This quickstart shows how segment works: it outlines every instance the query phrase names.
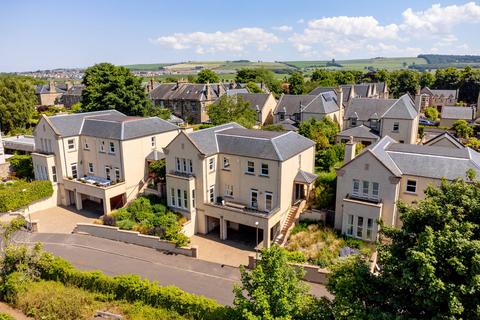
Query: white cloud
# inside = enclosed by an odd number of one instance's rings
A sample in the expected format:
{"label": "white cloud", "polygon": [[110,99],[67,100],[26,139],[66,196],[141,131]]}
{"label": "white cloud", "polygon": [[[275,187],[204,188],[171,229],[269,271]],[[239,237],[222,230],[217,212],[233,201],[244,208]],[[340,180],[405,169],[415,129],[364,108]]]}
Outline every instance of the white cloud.
{"label": "white cloud", "polygon": [[342,54],[347,54],[353,50],[362,47],[366,42],[374,40],[397,39],[399,28],[396,24],[382,25],[373,17],[369,16],[361,17],[355,17],[340,16],[336,17],[328,17],[309,21],[302,33],[296,33],[289,38],[298,52],[303,54],[312,52],[304,48],[313,48],[312,46],[317,44],[323,47],[328,55]]}
{"label": "white cloud", "polygon": [[470,2],[462,5],[452,5],[443,7],[439,4],[435,4],[426,10],[414,12],[410,7],[402,13],[403,21],[401,28],[405,30],[418,30],[436,34],[450,32],[453,27],[459,24],[480,22],[480,6],[474,2]]}
{"label": "white cloud", "polygon": [[287,32],[291,31],[294,29],[290,26],[286,25],[281,25],[283,26],[276,26],[271,28],[278,31]]}
{"label": "white cloud", "polygon": [[306,21],[302,18],[298,20],[297,21],[298,24],[302,24]]}
{"label": "white cloud", "polygon": [[387,55],[392,56],[390,55],[403,56],[416,56],[422,53],[422,49],[417,47],[399,47],[394,44],[386,44],[382,42],[375,44],[368,44],[364,47],[373,55],[378,56]]}
{"label": "white cloud", "polygon": [[227,32],[220,31],[209,33],[204,32],[182,33],[176,33],[172,35],[162,36],[152,40],[152,42],[178,50],[194,48],[197,54],[201,54],[221,52],[243,53],[250,47],[254,47],[257,51],[264,51],[269,49],[269,45],[282,42],[276,35],[265,31],[261,28],[242,28]]}

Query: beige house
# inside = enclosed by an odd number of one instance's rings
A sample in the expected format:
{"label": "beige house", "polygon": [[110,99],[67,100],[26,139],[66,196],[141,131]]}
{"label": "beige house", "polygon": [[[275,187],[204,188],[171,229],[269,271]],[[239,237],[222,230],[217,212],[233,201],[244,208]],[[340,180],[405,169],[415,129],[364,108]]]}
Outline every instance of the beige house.
{"label": "beige house", "polygon": [[[368,98],[389,99],[389,93],[387,85],[385,82],[378,82],[376,83],[367,83],[344,85],[340,85],[343,91],[343,102],[345,107],[347,107],[351,98]],[[317,95],[324,92],[333,91],[337,88],[333,87],[324,87],[320,86],[312,90],[309,94],[312,95]]]}
{"label": "beige house", "polygon": [[[347,130],[362,125],[370,129],[380,137],[390,136],[401,143],[411,144],[415,144],[417,140],[419,115],[418,107],[407,94],[397,99],[382,99],[360,98],[353,98],[345,112],[343,127]],[[363,137],[350,134],[357,142],[363,141]],[[343,131],[338,135],[343,138],[348,134]]]}
{"label": "beige house", "polygon": [[333,91],[328,91],[320,93],[317,95],[288,95],[282,94],[273,113],[273,119],[275,124],[283,124],[287,121],[292,121],[297,126],[301,122],[311,118],[320,119],[327,117],[336,122],[342,127],[343,123],[342,121],[344,109],[341,101],[343,101],[343,89],[340,87]]}
{"label": "beige house", "polygon": [[43,116],[34,130],[35,150],[32,157],[36,180],[51,180],[55,186],[59,205],[73,205],[79,210],[85,206],[105,214],[135,198],[147,181],[148,173],[147,162],[163,158],[162,148],[172,141],[180,130],[177,126],[156,117],[147,118],[131,117],[114,110],[87,113],[56,115],[51,117]]}
{"label": "beige house", "polygon": [[346,163],[337,172],[337,185],[335,223],[335,228],[350,236],[369,241],[373,241],[377,239],[378,226],[377,221],[382,220],[387,226],[400,227],[401,223],[397,205],[399,201],[410,204],[417,202],[425,197],[424,191],[429,184],[438,185],[443,177],[449,180],[457,178],[464,178],[467,170],[472,169],[480,175],[480,154],[467,147],[447,147],[433,144],[428,146],[399,143],[387,136],[374,145],[366,149],[355,157],[355,142],[349,142],[346,146]]}
{"label": "beige house", "polygon": [[46,106],[51,106],[56,105],[61,103],[60,100],[62,96],[66,91],[66,88],[60,88],[54,81],[50,81],[48,85],[37,85],[35,91],[37,97],[37,101],[39,105]]}
{"label": "beige house", "polygon": [[167,172],[167,203],[174,210],[181,213],[194,223],[194,232],[202,234],[215,233],[222,239],[233,239],[238,235],[255,239],[255,232],[259,231],[259,240],[267,248],[279,235],[290,212],[295,213],[296,205],[308,196],[316,177],[314,173],[314,155],[315,143],[293,132],[276,132],[246,129],[235,123],[231,123],[189,133],[182,132],[165,148]]}

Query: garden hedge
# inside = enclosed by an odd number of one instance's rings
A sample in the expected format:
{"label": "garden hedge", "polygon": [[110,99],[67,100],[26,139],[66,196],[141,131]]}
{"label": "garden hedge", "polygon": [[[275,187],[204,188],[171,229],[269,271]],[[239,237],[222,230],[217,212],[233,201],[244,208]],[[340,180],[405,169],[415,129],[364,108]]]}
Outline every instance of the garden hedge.
{"label": "garden hedge", "polygon": [[156,282],[152,282],[135,275],[126,275],[111,277],[97,271],[79,271],[66,261],[50,254],[43,254],[38,264],[40,279],[58,281],[66,285],[71,285],[92,292],[96,292],[113,296],[115,300],[125,300],[131,302],[140,302],[155,307],[159,307],[175,311],[179,314],[196,319],[230,319],[231,308],[225,307],[210,299],[185,292],[178,288],[173,286],[159,286]]}
{"label": "garden hedge", "polygon": [[39,180],[28,182],[21,180],[16,181],[0,185],[0,212],[6,212],[18,209],[27,206],[36,201],[50,197],[53,193],[53,188],[51,182],[47,180]]}

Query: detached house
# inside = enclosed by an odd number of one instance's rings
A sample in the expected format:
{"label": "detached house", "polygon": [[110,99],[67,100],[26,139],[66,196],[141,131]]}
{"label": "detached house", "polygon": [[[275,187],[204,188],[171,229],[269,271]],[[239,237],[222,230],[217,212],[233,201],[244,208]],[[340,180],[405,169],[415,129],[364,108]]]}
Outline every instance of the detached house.
{"label": "detached house", "polygon": [[257,124],[264,125],[273,123],[273,111],[276,106],[277,102],[272,93],[235,93],[231,94],[227,92],[230,95],[235,97],[240,98],[244,101],[249,103],[250,108],[256,111],[257,115]]}
{"label": "detached house", "polygon": [[320,93],[317,95],[288,95],[282,94],[273,113],[274,124],[284,124],[288,121],[291,125],[291,121],[298,126],[299,123],[310,118],[321,119],[325,117],[328,117],[342,126],[343,108],[342,100],[343,102],[343,89],[338,88],[338,91],[328,91]]}
{"label": "detached house", "polygon": [[[340,140],[346,137],[352,136],[356,142],[362,142],[366,141],[375,142],[375,137],[371,134],[375,134],[379,137],[389,136],[395,139],[401,143],[415,144],[417,138],[419,114],[418,108],[407,93],[398,99],[383,99],[353,98],[348,107],[343,118],[345,130],[339,133]],[[362,127],[353,130],[351,128]]]}
{"label": "detached house", "polygon": [[168,205],[176,211],[181,213],[191,221],[194,229],[192,233],[217,233],[221,239],[229,239],[235,235],[244,237],[253,236],[255,240],[255,231],[259,231],[259,239],[267,248],[280,235],[289,215],[296,214],[298,203],[307,198],[316,177],[314,173],[314,142],[294,132],[276,132],[246,129],[235,123],[231,123],[188,133],[183,131],[165,148],[166,160]]}
{"label": "detached house", "polygon": [[34,131],[35,143],[35,151],[32,156],[35,178],[39,180],[51,180],[55,187],[58,204],[75,206],[79,210],[86,206],[105,214],[135,198],[146,184],[148,175],[148,163],[163,157],[162,148],[172,141],[179,131],[178,127],[157,117],[145,118],[127,116],[115,110],[50,116],[42,116]]}
{"label": "detached house", "polygon": [[60,99],[62,95],[66,92],[66,88],[59,88],[54,81],[50,81],[48,85],[37,85],[35,89],[35,93],[37,97],[37,101],[39,105],[46,106],[52,106],[60,103]]}
{"label": "detached house", "polygon": [[355,142],[351,141],[347,143],[345,163],[337,172],[337,188],[336,199],[335,228],[350,236],[369,241],[376,241],[378,230],[377,221],[381,220],[386,226],[400,227],[401,223],[397,204],[400,200],[411,205],[425,198],[424,191],[429,184],[439,185],[443,177],[450,181],[456,178],[465,178],[467,170],[472,169],[480,175],[480,154],[469,148],[454,143],[444,146],[445,141],[443,137],[431,145],[424,145],[402,144],[387,136],[365,150],[355,157]]}
{"label": "detached house", "polygon": [[[347,107],[349,102],[351,98],[368,98],[389,99],[389,93],[386,82],[379,82],[377,83],[366,83],[346,85],[340,85],[343,91],[343,98],[344,106]],[[333,91],[337,88],[333,87],[323,87],[321,86],[316,88],[309,93],[311,95],[317,95],[324,92]]]}
{"label": "detached house", "polygon": [[180,82],[174,83],[160,84],[153,89],[148,94],[154,105],[163,108],[168,108],[176,116],[190,123],[203,123],[208,121],[207,107],[216,101],[219,97],[225,93],[223,85],[219,84],[198,84],[184,83]]}

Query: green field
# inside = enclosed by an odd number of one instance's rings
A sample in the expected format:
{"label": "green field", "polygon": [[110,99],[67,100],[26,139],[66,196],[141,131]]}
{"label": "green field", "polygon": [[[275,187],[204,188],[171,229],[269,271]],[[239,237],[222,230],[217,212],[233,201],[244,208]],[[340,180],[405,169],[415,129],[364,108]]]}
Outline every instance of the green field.
{"label": "green field", "polygon": [[140,64],[126,65],[124,66],[132,70],[141,71],[156,71],[163,67],[168,66],[171,64],[159,63],[155,63],[157,64]]}
{"label": "green field", "polygon": [[[408,57],[403,57],[399,58],[378,58],[366,59],[344,60],[336,60],[335,63],[342,65],[342,67],[327,67],[327,69],[338,70],[364,70],[370,67],[377,69],[396,70],[401,69],[405,69],[412,64],[427,64],[426,60],[422,58]],[[322,61],[285,61],[284,63],[299,69],[321,68],[325,68],[328,61],[324,60]]]}

